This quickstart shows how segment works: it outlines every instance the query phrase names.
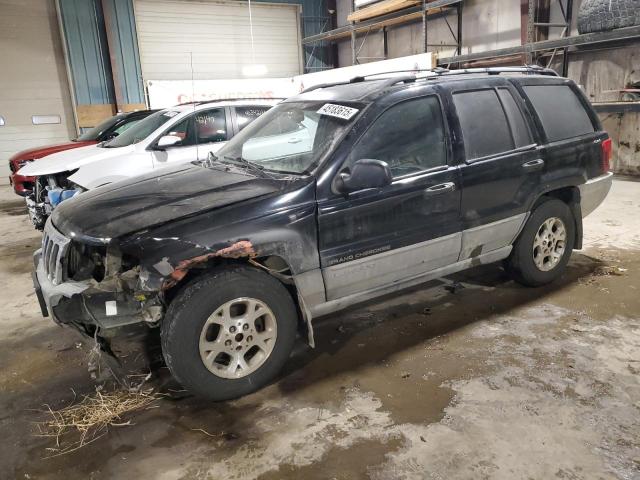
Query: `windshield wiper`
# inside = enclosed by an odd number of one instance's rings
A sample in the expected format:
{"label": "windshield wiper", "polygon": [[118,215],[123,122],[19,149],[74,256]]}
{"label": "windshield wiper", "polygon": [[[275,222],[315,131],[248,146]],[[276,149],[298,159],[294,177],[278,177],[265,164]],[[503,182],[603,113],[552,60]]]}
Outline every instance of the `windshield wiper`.
{"label": "windshield wiper", "polygon": [[[273,178],[264,171],[264,167],[258,165],[250,161],[245,159],[241,156],[235,157],[222,156],[221,158],[224,160],[228,160],[229,162],[241,165],[245,167],[247,171],[251,170],[255,173],[264,178]],[[219,157],[215,156],[215,160],[219,159]]]}

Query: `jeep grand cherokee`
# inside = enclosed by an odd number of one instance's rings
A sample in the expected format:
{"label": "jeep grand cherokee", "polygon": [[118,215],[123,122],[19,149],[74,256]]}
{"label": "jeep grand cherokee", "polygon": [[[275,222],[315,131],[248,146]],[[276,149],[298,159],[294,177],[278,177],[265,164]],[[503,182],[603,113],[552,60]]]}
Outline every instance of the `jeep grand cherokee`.
{"label": "jeep grand cherokee", "polygon": [[582,219],[603,201],[612,183],[609,168],[611,142],[587,100],[575,83],[544,69],[519,68],[464,71],[439,70],[423,79],[412,75],[389,78],[357,78],[348,83],[316,87],[278,105],[250,125],[211,158],[94,190],[61,204],[46,225],[42,249],[35,253],[35,283],[43,314],[98,338],[113,337],[123,325],[138,324],[160,328],[164,358],[174,377],[190,390],[216,400],[234,398],[258,389],[273,379],[289,357],[298,331],[303,331],[313,346],[313,321],[318,317],[378,296],[481,264],[501,261],[518,282],[534,287],[551,282],[562,274],[573,250],[582,247]]}

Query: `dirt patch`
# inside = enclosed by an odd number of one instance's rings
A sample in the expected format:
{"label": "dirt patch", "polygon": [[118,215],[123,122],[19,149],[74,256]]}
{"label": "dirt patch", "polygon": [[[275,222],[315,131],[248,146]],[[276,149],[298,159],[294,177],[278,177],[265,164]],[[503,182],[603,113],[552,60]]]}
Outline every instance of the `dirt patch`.
{"label": "dirt patch", "polygon": [[[637,190],[610,197],[618,202],[584,225],[590,250],[574,253],[565,276],[552,285],[532,290],[513,283],[497,265],[485,266],[372,302],[317,321],[315,351],[300,342],[281,377],[267,388],[239,400],[214,404],[184,393],[158,361],[152,386],[167,394],[154,409],[139,411],[126,428],[117,428],[78,451],[45,460],[50,440],[34,436],[34,425],[45,403],[58,410],[96,389],[86,369],[90,343],[40,317],[29,279],[30,255],[20,255],[18,236],[25,235],[5,214],[0,220],[6,227],[0,245],[10,255],[0,258],[0,287],[7,298],[0,313],[0,418],[1,440],[0,472],[8,478],[64,479],[69,478],[255,479],[466,478],[636,478],[640,454],[639,391],[640,351],[640,250],[635,250]],[[116,349],[134,363],[140,352],[117,344]],[[26,273],[9,274],[14,256]]]}
{"label": "dirt patch", "polygon": [[14,216],[18,216],[27,215],[27,208],[24,199],[19,199],[17,200],[6,200],[0,203],[0,215]]}

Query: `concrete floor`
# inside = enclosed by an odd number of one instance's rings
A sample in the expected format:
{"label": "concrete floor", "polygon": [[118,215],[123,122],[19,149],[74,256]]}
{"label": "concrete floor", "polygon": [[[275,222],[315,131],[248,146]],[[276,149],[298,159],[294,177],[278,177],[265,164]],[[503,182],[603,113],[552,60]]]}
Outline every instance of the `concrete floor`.
{"label": "concrete floor", "polygon": [[[281,378],[265,390],[236,401],[213,405],[189,396],[162,399],[157,408],[132,415],[132,425],[109,430],[109,434],[76,452],[46,460],[51,439],[34,436],[33,422],[45,418],[42,405],[65,406],[78,394],[90,393],[94,387],[86,368],[89,343],[41,318],[30,280],[31,255],[40,237],[27,223],[22,201],[3,188],[0,200],[0,477],[24,479],[82,478],[227,479],[470,479],[581,479],[640,479],[640,183],[618,179],[605,204],[585,221],[585,250],[574,253],[566,275],[554,285],[537,289],[524,288],[507,279],[498,266],[487,266],[406,292],[317,322],[315,351],[300,344]],[[445,287],[455,280],[464,286],[453,293]],[[620,266],[619,275],[605,274]]]}

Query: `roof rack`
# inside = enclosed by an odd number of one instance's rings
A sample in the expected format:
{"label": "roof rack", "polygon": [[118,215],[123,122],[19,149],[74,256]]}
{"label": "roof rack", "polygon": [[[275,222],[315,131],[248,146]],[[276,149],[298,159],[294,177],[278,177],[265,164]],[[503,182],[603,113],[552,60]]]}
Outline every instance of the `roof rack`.
{"label": "roof rack", "polygon": [[[366,78],[375,75],[380,75],[396,73],[404,73],[404,71],[396,71],[394,72],[386,72],[375,74],[354,77],[347,81],[325,83],[312,86],[301,91],[300,93],[307,93],[322,88],[358,83],[367,81]],[[415,81],[416,79],[415,75],[406,75],[402,76],[397,76],[386,80],[380,88],[385,88],[399,82],[404,82]]]}
{"label": "roof rack", "polygon": [[497,67],[473,68],[450,70],[444,69],[446,71],[438,75],[457,75],[470,74],[485,73],[489,75],[498,75],[504,73],[522,73],[532,75],[537,75],[558,76],[557,72],[549,68],[545,68],[537,65],[527,65],[520,67]]}
{"label": "roof rack", "polygon": [[284,100],[286,97],[273,97],[269,98],[263,97],[236,97],[232,98],[217,99],[207,100],[199,100],[181,103],[174,106],[185,106],[190,105],[197,106],[212,103],[238,101],[261,100],[259,101],[280,100]]}
{"label": "roof rack", "polygon": [[366,75],[357,76],[347,81],[335,82],[320,84],[305,89],[300,93],[306,93],[317,89],[368,81],[372,77],[403,73],[412,73],[413,75],[398,76],[390,78],[382,84],[380,88],[385,88],[400,82],[406,82],[417,80],[416,74],[424,72],[432,73],[434,75],[423,77],[428,79],[433,78],[438,78],[442,76],[448,76],[484,73],[488,75],[499,75],[503,73],[522,73],[530,75],[538,75],[559,76],[554,70],[536,65],[527,65],[520,67],[498,67],[474,68],[450,70],[442,67],[438,67],[427,69],[399,70],[375,73]]}
{"label": "roof rack", "polygon": [[263,97],[236,97],[232,98],[228,98],[210,100],[198,101],[196,105],[201,105],[211,103],[222,102],[243,101],[260,100],[258,101],[280,100],[284,100],[286,97],[273,97],[269,98]]}

